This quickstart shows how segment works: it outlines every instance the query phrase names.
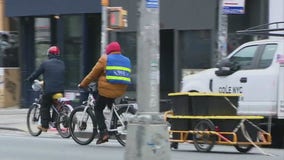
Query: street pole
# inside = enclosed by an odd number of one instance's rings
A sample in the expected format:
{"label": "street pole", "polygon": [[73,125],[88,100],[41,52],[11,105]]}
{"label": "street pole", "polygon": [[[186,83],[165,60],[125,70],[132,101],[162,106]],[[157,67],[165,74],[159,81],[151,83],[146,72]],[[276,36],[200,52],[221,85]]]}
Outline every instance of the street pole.
{"label": "street pole", "polygon": [[160,82],[159,61],[160,56],[159,49],[159,32],[160,28],[159,23],[159,0],[138,0],[138,18],[137,41],[138,46],[137,49],[137,63],[138,67],[137,71],[137,95],[138,111],[137,115],[133,118],[128,127],[128,131],[125,158],[127,160],[170,160],[170,147],[168,139],[169,137],[166,123],[159,112],[159,101],[160,97],[159,92],[159,80]]}
{"label": "street pole", "polygon": [[228,28],[228,19],[227,15],[223,13],[223,1],[225,0],[219,0],[218,20],[218,53],[217,57],[219,61],[227,56],[227,46]]}
{"label": "street pole", "polygon": [[109,0],[101,0],[102,9],[101,14],[101,24],[102,22],[101,27],[101,55],[103,55],[105,51],[105,48],[107,44],[108,39],[107,24],[107,8],[109,5]]}

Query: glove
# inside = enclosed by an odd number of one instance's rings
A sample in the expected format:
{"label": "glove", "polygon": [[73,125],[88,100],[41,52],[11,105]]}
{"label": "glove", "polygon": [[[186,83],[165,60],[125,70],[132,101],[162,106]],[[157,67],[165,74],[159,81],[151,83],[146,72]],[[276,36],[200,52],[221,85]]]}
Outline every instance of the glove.
{"label": "glove", "polygon": [[80,89],[85,89],[87,87],[84,87],[79,84],[76,86]]}
{"label": "glove", "polygon": [[88,88],[84,87],[79,84],[76,86],[79,88],[80,92],[88,92]]}

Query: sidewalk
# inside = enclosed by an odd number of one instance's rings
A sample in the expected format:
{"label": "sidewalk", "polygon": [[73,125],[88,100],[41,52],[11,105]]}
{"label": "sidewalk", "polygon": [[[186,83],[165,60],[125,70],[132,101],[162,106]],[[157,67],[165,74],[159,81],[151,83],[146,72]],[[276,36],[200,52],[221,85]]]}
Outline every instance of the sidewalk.
{"label": "sidewalk", "polygon": [[26,119],[26,117],[28,110],[29,109],[25,108],[22,109],[16,106],[17,107],[1,108],[0,109],[0,130],[7,130],[16,131],[27,132]]}

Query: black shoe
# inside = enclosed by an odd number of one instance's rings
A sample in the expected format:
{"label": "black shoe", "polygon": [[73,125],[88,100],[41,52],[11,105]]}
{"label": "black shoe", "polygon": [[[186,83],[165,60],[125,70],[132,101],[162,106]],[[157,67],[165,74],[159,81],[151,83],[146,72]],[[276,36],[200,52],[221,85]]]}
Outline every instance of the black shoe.
{"label": "black shoe", "polygon": [[176,142],[172,142],[170,145],[171,149],[178,149],[178,143]]}
{"label": "black shoe", "polygon": [[108,142],[109,137],[108,133],[103,133],[102,135],[101,133],[97,141],[96,140],[96,144],[101,144],[107,142]]}

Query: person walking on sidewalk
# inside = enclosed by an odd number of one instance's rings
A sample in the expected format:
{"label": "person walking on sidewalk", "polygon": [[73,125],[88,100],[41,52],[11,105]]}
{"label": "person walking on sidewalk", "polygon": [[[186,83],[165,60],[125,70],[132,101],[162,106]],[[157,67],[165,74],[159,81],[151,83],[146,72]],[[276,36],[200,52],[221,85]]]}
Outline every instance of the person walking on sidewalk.
{"label": "person walking on sidewalk", "polygon": [[83,88],[87,87],[90,82],[97,80],[98,82],[98,94],[96,95],[95,114],[96,120],[98,124],[99,132],[99,137],[96,144],[100,144],[108,141],[109,137],[107,129],[105,122],[105,118],[103,112],[103,111],[106,106],[111,107],[114,102],[116,98],[120,97],[125,94],[128,86],[131,82],[130,76],[131,72],[131,63],[130,59],[122,55],[121,50],[120,44],[117,42],[112,42],[106,46],[106,54],[103,54],[89,73],[81,82],[77,87]]}
{"label": "person walking on sidewalk", "polygon": [[65,77],[64,79],[65,71],[65,66],[64,62],[60,59],[60,51],[58,47],[56,46],[51,46],[47,51],[47,53],[48,59],[42,62],[38,69],[33,72],[33,73],[26,79],[31,83],[41,75],[43,75],[43,79],[44,83],[43,88],[43,94],[40,111],[41,117],[41,125],[37,127],[44,132],[48,132],[47,131],[49,127],[49,122],[51,121],[50,112],[50,107],[52,104],[52,100],[53,102],[52,96],[56,93],[64,93],[64,85]]}

